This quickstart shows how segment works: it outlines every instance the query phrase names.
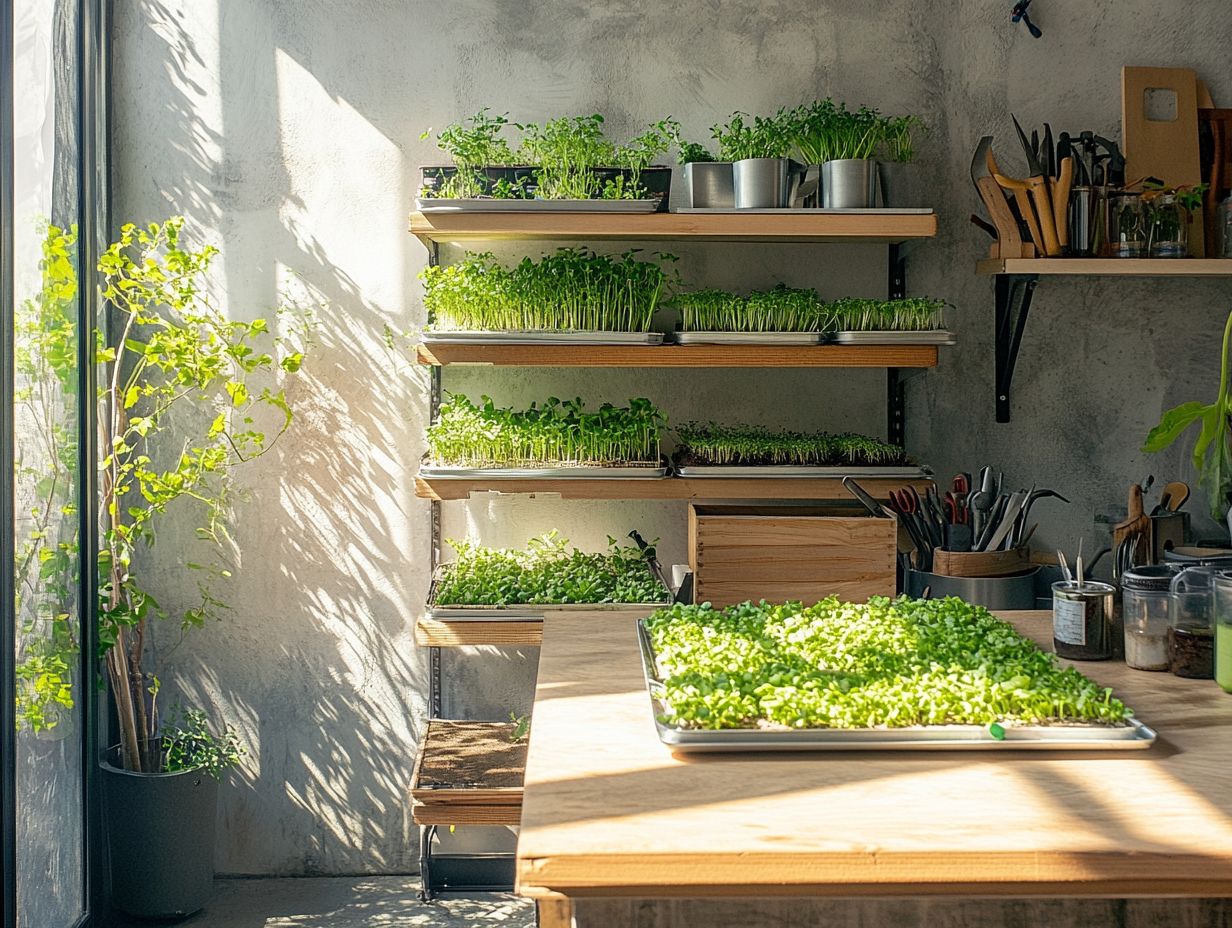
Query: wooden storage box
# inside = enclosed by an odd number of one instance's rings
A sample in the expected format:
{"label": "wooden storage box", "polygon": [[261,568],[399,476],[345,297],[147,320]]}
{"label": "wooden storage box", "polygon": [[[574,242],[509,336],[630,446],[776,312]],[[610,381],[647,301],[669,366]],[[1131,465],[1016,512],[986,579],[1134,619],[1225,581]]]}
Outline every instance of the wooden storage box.
{"label": "wooden storage box", "polygon": [[689,562],[694,574],[694,601],[724,606],[749,600],[814,602],[834,594],[851,601],[864,601],[875,595],[895,596],[897,520],[868,516],[862,508],[839,505],[820,507],[726,506],[689,505]]}

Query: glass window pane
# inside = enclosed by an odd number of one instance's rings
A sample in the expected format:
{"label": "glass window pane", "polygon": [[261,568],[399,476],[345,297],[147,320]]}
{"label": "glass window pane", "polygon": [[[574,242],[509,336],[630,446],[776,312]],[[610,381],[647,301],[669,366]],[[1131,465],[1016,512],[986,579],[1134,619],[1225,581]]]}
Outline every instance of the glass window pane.
{"label": "glass window pane", "polygon": [[78,24],[76,0],[14,0],[14,185],[15,423],[17,714],[16,790],[18,834],[18,925],[24,928],[67,928],[84,913],[80,685],[77,672],[80,639],[77,534],[77,272],[76,255],[78,75],[76,49]]}

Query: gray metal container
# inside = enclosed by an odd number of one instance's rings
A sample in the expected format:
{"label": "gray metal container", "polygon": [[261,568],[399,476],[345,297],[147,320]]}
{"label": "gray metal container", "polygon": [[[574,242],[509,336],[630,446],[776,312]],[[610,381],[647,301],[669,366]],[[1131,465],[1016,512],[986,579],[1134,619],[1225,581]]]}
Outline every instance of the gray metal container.
{"label": "gray metal container", "polygon": [[917,171],[914,164],[907,162],[877,162],[877,169],[882,207],[899,209],[908,208],[915,208],[919,206],[920,194],[915,183]]}
{"label": "gray metal container", "polygon": [[733,184],[733,166],[731,162],[694,162],[684,165],[683,172],[688,208],[735,208],[735,203]]}
{"label": "gray metal container", "polygon": [[1036,567],[1023,574],[1007,577],[982,577],[960,578],[944,576],[912,569],[908,572],[907,591],[910,596],[921,597],[927,588],[931,599],[956,596],[971,604],[983,606],[993,611],[1002,610],[1033,610],[1036,603],[1035,578],[1040,568]]}
{"label": "gray metal container", "polygon": [[876,204],[877,182],[877,162],[870,159],[843,159],[822,164],[821,186],[823,207],[831,209],[847,209],[874,208]]}
{"label": "gray metal container", "polygon": [[789,206],[792,191],[789,185],[789,176],[796,173],[789,170],[791,163],[788,158],[754,158],[733,162],[734,206],[739,209],[785,208]]}

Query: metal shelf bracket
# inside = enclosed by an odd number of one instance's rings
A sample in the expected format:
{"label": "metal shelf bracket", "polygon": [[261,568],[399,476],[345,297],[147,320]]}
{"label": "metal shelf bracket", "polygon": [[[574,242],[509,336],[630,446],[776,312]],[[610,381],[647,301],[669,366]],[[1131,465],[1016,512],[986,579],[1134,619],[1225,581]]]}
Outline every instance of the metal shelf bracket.
{"label": "metal shelf bracket", "polygon": [[1038,282],[1038,274],[997,274],[995,278],[995,397],[996,419],[997,423],[1008,423],[1011,417],[1010,402],[1012,381],[1034,292]]}

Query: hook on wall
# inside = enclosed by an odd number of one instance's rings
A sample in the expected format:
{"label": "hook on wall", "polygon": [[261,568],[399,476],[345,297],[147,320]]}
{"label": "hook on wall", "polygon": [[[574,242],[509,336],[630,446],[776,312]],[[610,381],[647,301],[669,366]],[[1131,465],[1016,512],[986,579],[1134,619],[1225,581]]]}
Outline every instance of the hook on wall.
{"label": "hook on wall", "polygon": [[1011,21],[1016,24],[1020,22],[1024,23],[1032,36],[1037,39],[1042,36],[1042,32],[1039,27],[1034,24],[1030,18],[1028,11],[1032,0],[1019,0],[1014,5],[1011,12]]}

